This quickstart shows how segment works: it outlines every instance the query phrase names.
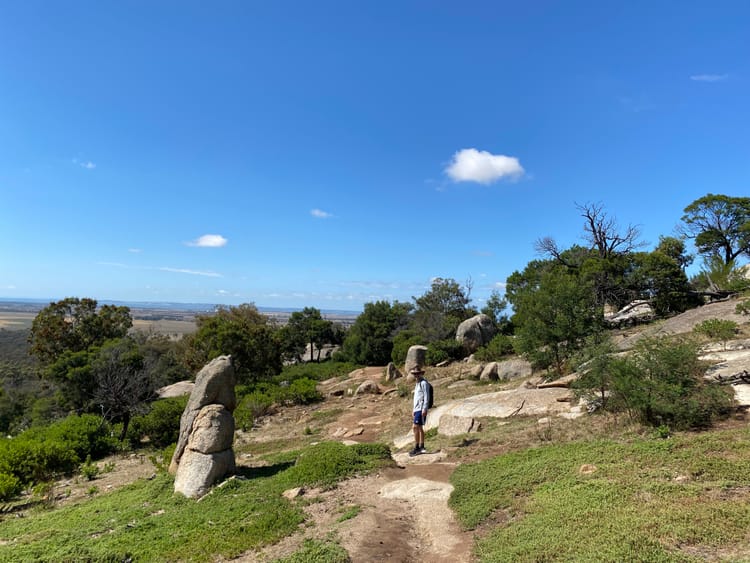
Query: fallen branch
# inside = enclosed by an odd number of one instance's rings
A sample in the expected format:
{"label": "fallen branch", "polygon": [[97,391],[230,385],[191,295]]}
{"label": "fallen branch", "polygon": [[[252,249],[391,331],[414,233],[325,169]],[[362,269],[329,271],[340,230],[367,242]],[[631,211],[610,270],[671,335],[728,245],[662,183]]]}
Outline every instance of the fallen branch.
{"label": "fallen branch", "polygon": [[525,399],[524,399],[521,404],[514,412],[510,414],[508,418],[512,417],[516,415],[520,412],[523,407],[525,403]]}

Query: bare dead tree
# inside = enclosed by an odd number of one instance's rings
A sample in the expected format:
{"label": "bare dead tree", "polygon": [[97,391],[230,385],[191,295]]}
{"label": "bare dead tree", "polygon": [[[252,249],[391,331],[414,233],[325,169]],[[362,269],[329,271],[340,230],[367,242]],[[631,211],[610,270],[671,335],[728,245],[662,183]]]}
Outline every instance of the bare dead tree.
{"label": "bare dead tree", "polygon": [[604,259],[609,258],[616,254],[625,254],[644,246],[645,242],[639,241],[640,233],[639,227],[629,224],[623,232],[621,232],[615,218],[607,215],[601,203],[589,203],[581,205],[576,203],[576,207],[584,219],[584,239],[598,252],[600,257]]}
{"label": "bare dead tree", "polygon": [[129,361],[126,357],[127,349],[125,343],[109,348],[97,358],[93,365],[93,373],[96,380],[96,387],[93,398],[96,403],[100,405],[106,419],[113,421],[121,421],[123,425],[120,440],[124,439],[127,432],[131,416],[143,410],[147,401],[152,399],[156,396],[154,383],[150,375],[142,366]]}
{"label": "bare dead tree", "polygon": [[561,252],[555,240],[552,237],[546,236],[536,240],[534,244],[534,250],[541,255],[548,256],[557,260],[561,260]]}

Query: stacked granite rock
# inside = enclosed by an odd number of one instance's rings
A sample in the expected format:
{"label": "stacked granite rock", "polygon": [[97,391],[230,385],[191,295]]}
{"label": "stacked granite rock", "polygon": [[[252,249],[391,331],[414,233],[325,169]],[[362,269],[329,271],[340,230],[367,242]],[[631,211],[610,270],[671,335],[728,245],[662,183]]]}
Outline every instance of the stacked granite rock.
{"label": "stacked granite rock", "polygon": [[207,493],[212,485],[235,471],[235,459],[232,447],[235,425],[232,413],[236,406],[236,397],[234,389],[236,381],[235,371],[230,356],[221,356],[208,363],[196,376],[195,386],[180,421],[180,432],[175,452],[172,458],[169,470],[175,477],[174,490],[192,498],[199,498]]}

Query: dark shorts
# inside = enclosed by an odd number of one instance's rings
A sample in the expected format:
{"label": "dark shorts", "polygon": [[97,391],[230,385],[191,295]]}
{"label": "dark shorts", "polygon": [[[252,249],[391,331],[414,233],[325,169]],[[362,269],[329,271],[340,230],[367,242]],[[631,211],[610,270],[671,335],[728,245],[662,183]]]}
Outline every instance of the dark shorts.
{"label": "dark shorts", "polygon": [[[421,426],[425,424],[425,420],[423,420],[422,413],[422,411],[414,411],[413,416],[413,423],[414,425]],[[425,418],[426,420],[426,415]]]}

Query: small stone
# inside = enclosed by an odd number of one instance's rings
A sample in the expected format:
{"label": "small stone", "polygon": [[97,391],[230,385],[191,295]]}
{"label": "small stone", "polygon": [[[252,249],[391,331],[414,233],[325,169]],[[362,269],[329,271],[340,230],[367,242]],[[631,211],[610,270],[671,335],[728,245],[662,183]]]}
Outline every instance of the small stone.
{"label": "small stone", "polygon": [[295,488],[289,489],[283,492],[281,495],[289,500],[292,500],[301,496],[304,494],[305,490],[303,487],[297,487]]}

